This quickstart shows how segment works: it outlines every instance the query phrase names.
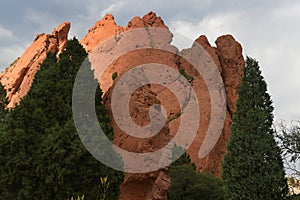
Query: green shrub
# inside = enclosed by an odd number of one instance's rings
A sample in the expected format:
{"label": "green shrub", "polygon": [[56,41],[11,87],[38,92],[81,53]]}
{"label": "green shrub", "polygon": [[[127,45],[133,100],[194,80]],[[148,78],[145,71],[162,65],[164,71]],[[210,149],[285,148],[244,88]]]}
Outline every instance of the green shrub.
{"label": "green shrub", "polygon": [[118,77],[118,73],[116,72],[115,71],[112,75],[112,80],[114,80]]}
{"label": "green shrub", "polygon": [[212,174],[204,173],[197,173],[192,165],[188,164],[184,164],[182,165],[172,166],[169,173],[171,177],[171,187],[168,192],[168,199],[171,200],[223,200],[224,193],[223,188],[223,180],[215,178]]}

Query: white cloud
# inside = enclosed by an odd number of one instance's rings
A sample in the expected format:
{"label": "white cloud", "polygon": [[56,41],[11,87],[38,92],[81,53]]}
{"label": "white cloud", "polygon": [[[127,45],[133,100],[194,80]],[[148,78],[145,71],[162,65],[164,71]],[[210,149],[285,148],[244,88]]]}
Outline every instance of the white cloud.
{"label": "white cloud", "polygon": [[10,30],[3,28],[0,24],[0,38],[3,39],[9,39],[13,38],[13,34],[12,33]]}
{"label": "white cloud", "polygon": [[295,4],[290,4],[274,9],[273,14],[274,12],[274,17],[287,18],[295,18],[299,19],[300,15],[300,11],[299,13],[300,8],[300,4],[298,2]]}
{"label": "white cloud", "polygon": [[107,14],[112,14],[110,13],[115,12],[121,8],[124,4],[124,3],[123,1],[119,1],[116,3],[114,3],[110,5],[106,8],[103,10],[102,9],[101,15],[103,16]]}
{"label": "white cloud", "polygon": [[45,13],[40,11],[36,9],[30,8],[26,8],[25,13],[25,18],[31,22],[32,23],[42,25],[40,24],[45,24],[45,20],[46,18],[48,23],[50,19],[51,20],[50,16]]}
{"label": "white cloud", "polygon": [[[53,31],[59,24],[63,22],[64,21],[56,22],[55,19],[50,13],[44,12],[40,10],[32,8],[26,8],[25,10],[25,14],[24,18],[28,21],[29,21],[31,25],[35,25],[35,30],[30,30],[34,32],[36,32],[32,34],[46,33],[49,33]],[[34,35],[32,35],[32,40],[34,37]]]}
{"label": "white cloud", "polygon": [[0,71],[4,70],[9,64],[8,65],[5,63],[11,63],[16,59],[21,56],[24,50],[24,47],[19,45],[15,45],[8,47],[9,46],[1,47],[0,50],[0,56],[1,54],[0,61]]}

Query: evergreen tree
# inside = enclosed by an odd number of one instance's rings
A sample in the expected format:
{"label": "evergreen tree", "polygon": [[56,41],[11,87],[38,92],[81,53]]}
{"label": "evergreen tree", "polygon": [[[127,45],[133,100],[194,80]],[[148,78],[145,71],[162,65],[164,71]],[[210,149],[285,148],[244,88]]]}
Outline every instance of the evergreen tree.
{"label": "evergreen tree", "polygon": [[259,68],[258,62],[251,58],[247,57],[242,84],[239,90],[239,98],[237,102],[237,109],[234,115],[233,122],[231,129],[231,136],[227,146],[227,153],[225,156],[223,166],[223,178],[225,182],[225,197],[232,200],[239,199],[259,200],[268,199],[285,199],[288,191],[283,166],[283,162],[281,156],[281,152],[274,138],[274,130],[272,129],[273,117],[273,108],[271,99],[267,91],[267,86]]}
{"label": "evergreen tree", "polygon": [[8,103],[7,97],[6,96],[6,92],[1,82],[0,83],[0,120],[4,118],[4,117],[7,112],[6,107]]}
{"label": "evergreen tree", "polygon": [[[66,49],[60,56],[60,62],[57,62],[55,53],[48,54],[39,71],[36,75],[31,88],[27,95],[16,108],[7,114],[4,123],[4,130],[0,137],[0,196],[4,199],[63,199],[85,195],[86,199],[96,199],[100,196],[99,192],[100,177],[108,177],[111,186],[108,191],[109,199],[118,199],[119,193],[119,187],[123,178],[123,174],[104,165],[91,156],[82,143],[76,132],[72,115],[72,94],[73,86],[77,72],[82,63],[87,56],[86,52],[75,38],[67,43]],[[99,86],[96,93],[96,102],[100,104],[95,106],[100,123],[108,136],[113,137],[112,128],[108,125],[109,119],[106,115],[106,111],[102,101],[101,92]]]}

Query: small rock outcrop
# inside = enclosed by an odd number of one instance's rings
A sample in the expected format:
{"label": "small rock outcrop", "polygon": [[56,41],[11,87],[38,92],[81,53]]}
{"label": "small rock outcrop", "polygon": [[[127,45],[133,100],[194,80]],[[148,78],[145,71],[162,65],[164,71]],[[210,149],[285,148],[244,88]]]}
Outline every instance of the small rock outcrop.
{"label": "small rock outcrop", "polygon": [[8,108],[11,108],[18,104],[22,98],[26,95],[30,88],[34,77],[36,73],[39,69],[41,64],[46,58],[47,52],[53,52],[58,51],[58,55],[64,50],[68,38],[68,34],[70,29],[70,23],[68,22],[63,23],[50,34],[38,34],[35,38],[32,44],[26,50],[21,57],[16,60],[12,65],[8,67],[5,71],[0,74],[0,81],[4,86],[7,92],[7,96],[9,100]]}

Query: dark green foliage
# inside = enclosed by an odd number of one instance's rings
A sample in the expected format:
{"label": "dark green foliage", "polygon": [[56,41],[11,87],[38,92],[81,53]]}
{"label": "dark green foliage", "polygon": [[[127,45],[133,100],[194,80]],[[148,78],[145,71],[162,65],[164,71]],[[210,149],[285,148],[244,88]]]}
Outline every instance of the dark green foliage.
{"label": "dark green foliage", "polygon": [[182,114],[182,112],[179,112],[174,115],[170,117],[168,121],[170,122],[174,120],[179,118]]}
{"label": "dark green foliage", "polygon": [[[175,144],[172,150],[172,158],[173,164],[172,162],[171,167],[183,165],[188,164],[192,166],[193,166],[194,170],[196,170],[196,168],[194,164],[195,163],[191,163],[191,160],[189,156],[184,149],[180,146],[178,146]],[[179,159],[176,159],[177,158]]]}
{"label": "dark green foliage", "polygon": [[5,109],[8,103],[8,101],[6,97],[6,92],[1,82],[0,83],[0,120],[2,120],[7,112],[7,110]]}
{"label": "dark green foliage", "polygon": [[175,145],[173,148],[172,155],[178,155],[183,154],[180,158],[173,162],[170,168],[169,174],[171,178],[171,187],[168,192],[168,199],[171,200],[195,200],[195,199],[199,200],[203,199],[204,200],[222,200],[224,195],[223,188],[222,189],[223,184],[222,180],[215,178],[212,174],[204,173],[197,173],[195,165],[192,163],[190,158],[186,152],[183,153],[184,150],[182,148]]}
{"label": "dark green foliage", "polygon": [[191,82],[195,79],[194,78],[186,73],[184,69],[180,69],[180,74],[184,76],[189,82]]}
{"label": "dark green foliage", "polygon": [[15,65],[19,59],[18,57],[17,59],[12,62],[9,66]]}
{"label": "dark green foliage", "polygon": [[[4,130],[0,136],[0,196],[4,199],[66,199],[72,196],[85,195],[85,199],[96,199],[100,196],[99,192],[99,183],[100,177],[108,176],[111,186],[109,192],[109,199],[118,199],[119,193],[119,186],[123,178],[123,174],[107,167],[92,157],[84,147],[76,132],[72,115],[72,93],[74,81],[78,70],[82,62],[87,56],[85,51],[75,38],[67,43],[66,50],[60,56],[60,63],[56,59],[56,54],[49,53],[35,77],[33,84],[28,94],[15,109],[8,113],[2,125]],[[111,139],[113,136],[112,128],[108,125],[109,119],[106,115],[106,111],[102,101],[101,92],[99,86],[96,92],[96,109],[98,118],[103,129]]]}
{"label": "dark green foliage", "polygon": [[289,197],[288,200],[300,200],[300,195],[293,195]]}
{"label": "dark green foliage", "polygon": [[115,71],[112,75],[112,80],[114,80],[118,77],[118,73],[116,72]]}
{"label": "dark green foliage", "polygon": [[197,173],[194,168],[194,167],[189,164],[184,164],[182,165],[172,166],[169,173],[172,181],[170,190],[168,192],[168,199],[171,200],[222,200],[224,195],[222,186],[223,184],[221,179],[217,179],[211,174],[207,174]]}
{"label": "dark green foliage", "polygon": [[273,118],[272,114],[273,110],[272,102],[268,93],[266,84],[259,68],[258,62],[248,57],[246,63],[243,80],[239,92],[239,98],[237,102],[237,110],[234,115],[233,122],[231,129],[231,137],[228,143],[227,148],[228,152],[225,156],[223,166],[223,178],[225,182],[225,195],[226,199],[247,199],[251,200],[274,199],[285,199],[287,192],[287,184],[281,156],[281,152],[274,139],[274,132],[272,128]]}

